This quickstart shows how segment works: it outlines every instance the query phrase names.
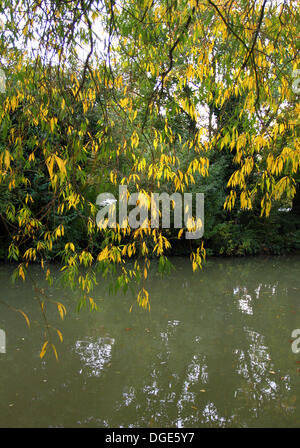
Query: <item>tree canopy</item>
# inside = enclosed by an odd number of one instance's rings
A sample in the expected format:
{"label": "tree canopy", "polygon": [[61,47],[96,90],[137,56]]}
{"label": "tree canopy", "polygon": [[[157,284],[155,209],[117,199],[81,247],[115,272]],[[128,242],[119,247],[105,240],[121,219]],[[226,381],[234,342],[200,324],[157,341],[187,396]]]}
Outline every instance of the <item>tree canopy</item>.
{"label": "tree canopy", "polygon": [[[299,143],[299,94],[300,90],[299,59],[299,11],[297,1],[245,0],[89,0],[4,0],[0,6],[0,67],[5,76],[5,89],[0,92],[0,211],[1,229],[8,243],[5,257],[19,262],[15,275],[25,279],[30,261],[39,263],[50,283],[52,279],[50,260],[62,261],[62,275],[68,285],[81,292],[78,308],[86,304],[97,308],[92,292],[99,273],[116,276],[115,287],[126,290],[131,283],[135,284],[137,302],[142,307],[151,309],[146,281],[152,257],[158,258],[160,271],[171,269],[167,255],[186,229],[174,232],[163,229],[119,227],[100,229],[96,222],[97,211],[96,198],[100,192],[117,193],[119,185],[127,185],[128,190],[144,193],[150,202],[151,192],[203,192],[220,206],[219,214],[236,210],[263,218],[271,216],[273,204],[290,205],[298,196],[300,150]],[[193,271],[201,267],[206,254],[202,239],[188,244]],[[44,316],[47,297],[40,291],[39,305]],[[66,311],[63,304],[55,302],[62,319]],[[47,334],[41,356],[51,342]],[[210,184],[211,171],[216,174]]]}

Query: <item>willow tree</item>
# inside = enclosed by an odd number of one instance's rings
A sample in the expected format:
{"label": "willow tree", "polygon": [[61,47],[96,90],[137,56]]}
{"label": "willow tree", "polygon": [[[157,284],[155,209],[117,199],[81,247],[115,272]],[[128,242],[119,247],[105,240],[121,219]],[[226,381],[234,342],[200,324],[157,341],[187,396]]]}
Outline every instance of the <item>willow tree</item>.
{"label": "willow tree", "polygon": [[[268,216],[274,200],[285,198],[292,200],[295,195],[300,153],[298,129],[299,111],[299,81],[297,35],[299,12],[296,1],[246,0],[138,0],[102,1],[72,0],[4,0],[1,5],[0,63],[6,79],[5,90],[0,93],[0,214],[2,226],[10,240],[8,258],[19,262],[15,275],[25,279],[30,261],[39,263],[50,283],[53,275],[46,260],[59,252],[62,263],[62,274],[69,285],[81,291],[80,307],[87,303],[96,308],[92,291],[99,273],[108,274],[115,270],[116,285],[125,289],[133,281],[137,286],[137,304],[150,309],[146,281],[151,259],[158,256],[160,268],[168,265],[167,254],[171,244],[163,228],[151,228],[149,219],[146,226],[135,229],[117,224],[112,228],[98,228],[96,221],[96,195],[105,191],[116,191],[118,185],[126,185],[128,190],[145,193],[149,204],[151,192],[190,192],[198,178],[209,175],[209,152],[217,150],[231,152],[235,169],[227,180],[228,196],[223,206],[230,211],[235,207],[250,210],[259,197],[262,215]],[[76,247],[70,233],[65,235],[65,224],[74,210],[81,221],[84,247]],[[46,315],[47,296],[40,290],[39,303],[46,323],[45,340],[41,355],[51,346],[56,353]],[[192,270],[200,268],[206,253],[200,241],[191,246]],[[33,194],[37,176],[45,187],[44,203],[40,207],[41,197]],[[67,310],[57,301],[56,305],[62,318]],[[178,238],[183,238],[185,227],[178,231]],[[239,106],[228,110],[228,103]]]}

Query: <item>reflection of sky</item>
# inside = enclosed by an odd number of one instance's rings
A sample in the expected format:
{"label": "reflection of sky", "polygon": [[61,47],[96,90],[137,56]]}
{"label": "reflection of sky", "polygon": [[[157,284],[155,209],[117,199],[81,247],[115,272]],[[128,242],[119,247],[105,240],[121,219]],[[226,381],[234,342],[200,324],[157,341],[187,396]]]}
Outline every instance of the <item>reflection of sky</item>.
{"label": "reflection of sky", "polygon": [[245,378],[249,378],[249,374],[248,369],[250,367],[256,381],[260,383],[262,379],[268,368],[270,368],[270,356],[268,352],[268,347],[264,343],[264,337],[257,332],[252,330],[248,328],[244,328],[245,333],[249,343],[246,354],[244,350],[240,349],[236,349],[235,352],[239,360],[237,371],[240,374]]}
{"label": "reflection of sky", "polygon": [[[114,411],[123,415],[126,408],[135,409],[140,419],[148,425],[150,421],[158,424],[179,427],[199,426],[203,425],[219,427],[233,426],[247,426],[248,419],[244,421],[240,416],[241,409],[245,409],[249,418],[258,418],[266,410],[276,409],[290,416],[295,410],[294,402],[284,401],[282,397],[291,391],[291,379],[289,375],[281,376],[274,372],[275,368],[270,355],[270,349],[263,334],[250,326],[241,327],[240,337],[232,347],[232,364],[224,366],[225,373],[223,378],[227,381],[230,376],[235,378],[231,390],[222,389],[221,378],[216,370],[217,364],[213,360],[214,354],[205,345],[206,336],[200,327],[200,333],[192,336],[190,347],[186,347],[187,356],[178,355],[178,343],[181,338],[184,321],[173,319],[160,326],[157,335],[158,346],[151,359],[146,359],[147,369],[142,377],[138,377],[139,367],[137,363],[136,382],[131,383],[126,380],[120,386],[119,394],[114,405]],[[104,368],[111,362],[112,348],[116,343],[115,339],[104,337],[93,340],[77,341],[76,350],[84,364],[82,370],[89,376],[100,376]],[[233,288],[234,303],[239,311],[243,314],[253,315],[253,302],[259,298],[263,291],[269,294],[276,294],[276,285],[259,284],[251,295],[246,287],[240,285]],[[232,397],[228,403],[224,403],[222,396],[223,392],[225,396]],[[141,424],[140,420],[133,420],[132,425]],[[216,347],[216,354],[221,348]],[[223,344],[220,338],[218,343]]]}
{"label": "reflection of sky", "polygon": [[117,405],[117,409],[119,409],[123,407],[128,407],[135,399],[135,388],[132,386],[128,387],[126,387],[126,388],[123,392],[121,402]]}
{"label": "reflection of sky", "polygon": [[218,411],[214,403],[210,402],[209,403],[205,405],[205,407],[203,411],[203,418],[202,422],[209,423],[213,423],[218,426],[225,426],[226,421],[227,419],[223,417],[218,415]]}
{"label": "reflection of sky", "polygon": [[115,343],[115,339],[107,337],[101,337],[96,340],[76,341],[75,350],[79,355],[82,361],[83,367],[80,372],[81,373],[85,372],[89,376],[100,376],[103,369],[110,362],[111,356],[112,347]]}
{"label": "reflection of sky", "polygon": [[[236,299],[237,306],[240,311],[245,314],[253,315],[253,309],[252,304],[253,298],[246,287],[237,286],[233,288],[233,293]],[[259,284],[257,288],[254,290],[256,299],[259,299],[261,292],[262,287],[269,293],[272,295],[275,295],[278,284],[277,282],[275,285],[271,284]]]}
{"label": "reflection of sky", "polygon": [[246,314],[253,315],[252,304],[251,305],[252,298],[250,294],[248,294],[247,288],[243,287],[237,287],[233,289],[233,294],[237,296],[237,303],[238,307],[241,312]]}
{"label": "reflection of sky", "polygon": [[270,400],[274,400],[278,405],[282,407],[280,391],[282,389],[290,390],[290,379],[289,375],[279,378],[273,370],[273,366],[268,346],[266,345],[264,336],[249,328],[245,327],[244,330],[249,344],[246,349],[235,349],[234,352],[236,356],[236,372],[247,381],[237,388],[234,394],[235,398],[244,399],[248,402],[250,398],[254,406],[250,411],[257,417],[262,409],[264,404]]}

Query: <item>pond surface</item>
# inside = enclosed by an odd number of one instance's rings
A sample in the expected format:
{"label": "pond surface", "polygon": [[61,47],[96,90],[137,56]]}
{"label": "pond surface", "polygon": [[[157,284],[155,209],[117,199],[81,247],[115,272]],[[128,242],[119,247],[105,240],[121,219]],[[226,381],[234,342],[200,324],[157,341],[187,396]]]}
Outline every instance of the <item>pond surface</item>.
{"label": "pond surface", "polygon": [[[32,321],[30,330],[21,315],[0,304],[0,328],[6,333],[6,353],[0,353],[0,427],[277,427],[300,427],[300,354],[293,353],[291,346],[293,329],[300,328],[300,257],[278,258],[269,257],[256,259],[210,259],[201,273],[192,274],[189,259],[178,258],[171,260],[177,269],[163,279],[154,272],[150,275],[147,288],[150,292],[151,313],[134,306],[130,314],[129,309],[134,300],[133,296],[108,296],[106,287],[99,285],[94,295],[99,305],[99,312],[75,311],[77,299],[68,291],[55,287],[48,289],[51,298],[60,300],[67,307],[67,315],[62,323],[54,306],[47,308],[49,322],[61,331],[64,339],[62,343],[54,336],[59,358],[58,363],[50,351],[41,361],[39,355],[43,341],[43,330],[37,302],[30,282],[10,284],[11,266],[0,265],[0,299],[26,312]],[[30,272],[37,280],[40,275],[39,270],[34,266]]]}

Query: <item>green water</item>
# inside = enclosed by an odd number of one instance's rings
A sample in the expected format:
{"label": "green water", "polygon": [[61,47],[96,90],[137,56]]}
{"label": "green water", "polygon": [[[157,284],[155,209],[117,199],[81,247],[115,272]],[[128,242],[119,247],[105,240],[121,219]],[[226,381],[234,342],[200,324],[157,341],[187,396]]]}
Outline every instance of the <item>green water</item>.
{"label": "green water", "polygon": [[[188,259],[173,259],[176,270],[167,278],[162,279],[154,272],[150,275],[147,287],[151,295],[151,313],[135,308],[129,312],[134,297],[109,296],[101,284],[94,293],[101,311],[94,313],[84,310],[78,314],[75,310],[76,298],[68,291],[54,287],[48,291],[52,299],[59,299],[67,306],[68,314],[62,323],[53,305],[48,307],[49,322],[63,333],[64,341],[55,340],[59,355],[59,363],[50,352],[41,361],[39,354],[43,340],[43,330],[36,300],[30,283],[12,285],[9,280],[12,267],[0,266],[0,299],[25,311],[31,319],[31,329],[27,327],[23,317],[0,304],[0,328],[6,332],[6,353],[0,353],[0,427],[261,427],[300,427],[300,354],[293,354],[291,332],[300,327],[300,257],[280,258],[211,260],[200,274],[192,274]],[[37,268],[31,268],[32,277],[38,279],[40,275]]]}

